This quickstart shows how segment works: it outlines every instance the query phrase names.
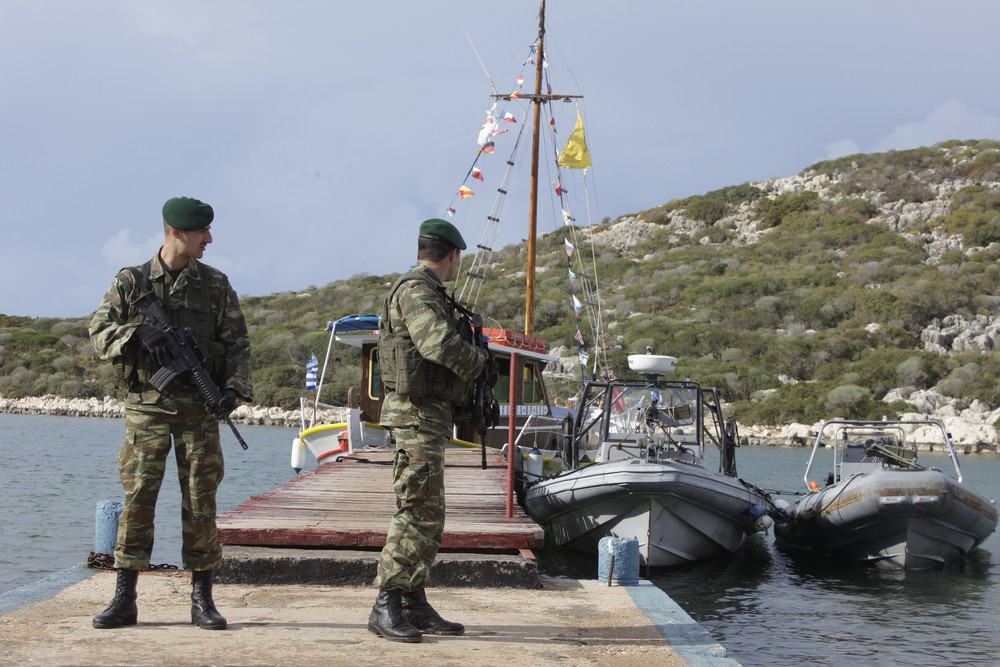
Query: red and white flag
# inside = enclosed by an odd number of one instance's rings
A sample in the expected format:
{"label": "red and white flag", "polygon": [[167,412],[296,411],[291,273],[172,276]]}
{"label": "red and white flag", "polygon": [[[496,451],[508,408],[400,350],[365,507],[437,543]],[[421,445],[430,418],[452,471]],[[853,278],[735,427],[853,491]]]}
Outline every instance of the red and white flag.
{"label": "red and white flag", "polygon": [[473,167],[471,173],[472,178],[477,179],[484,182],[484,176],[480,169]]}

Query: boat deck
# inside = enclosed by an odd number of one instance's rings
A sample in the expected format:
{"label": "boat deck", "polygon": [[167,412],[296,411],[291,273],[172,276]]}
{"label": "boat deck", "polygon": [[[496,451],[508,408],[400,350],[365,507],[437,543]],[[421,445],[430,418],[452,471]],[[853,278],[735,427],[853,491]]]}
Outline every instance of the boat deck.
{"label": "boat deck", "polygon": [[[390,519],[396,510],[392,481],[392,451],[359,451],[341,462],[327,463],[294,478],[274,490],[254,497],[218,518],[220,540],[224,545],[367,549],[381,548],[385,542]],[[506,518],[506,462],[498,453],[489,450],[486,470],[481,467],[481,451],[450,447],[446,452],[445,484],[447,515],[441,550],[466,551],[528,550],[542,547],[545,532],[515,502],[513,516]]]}

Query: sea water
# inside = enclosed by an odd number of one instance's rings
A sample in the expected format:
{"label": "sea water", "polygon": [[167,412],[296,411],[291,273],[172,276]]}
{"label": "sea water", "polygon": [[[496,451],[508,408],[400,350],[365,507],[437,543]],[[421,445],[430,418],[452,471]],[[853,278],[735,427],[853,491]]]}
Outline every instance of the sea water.
{"label": "sea water", "polygon": [[[901,573],[841,564],[822,557],[784,550],[769,534],[749,538],[741,554],[659,572],[641,572],[670,596],[728,650],[728,655],[747,667],[790,665],[905,665],[915,667],[949,665],[997,665],[1000,654],[997,621],[1000,616],[1000,538],[995,534],[966,558],[943,572]],[[0,594],[41,579],[49,574],[83,563],[94,548],[97,502],[122,497],[115,463],[124,431],[123,420],[0,414]],[[291,479],[290,452],[296,428],[240,426],[250,450],[241,450],[227,427],[221,428],[227,473],[218,494],[219,511],[226,511]],[[802,475],[810,450],[802,448],[739,448],[737,462],[741,477],[766,489],[804,490]],[[153,564],[180,565],[180,504],[175,465],[170,461],[157,509]],[[1000,495],[1000,456],[974,455],[961,457],[966,482],[992,499]],[[596,578],[598,561],[542,551],[539,562],[546,574]],[[950,463],[941,453],[921,453],[920,462],[949,471]],[[317,465],[309,459],[306,470]]]}
{"label": "sea water", "polygon": [[[905,665],[909,667],[1000,664],[1000,634],[997,629],[1000,612],[1000,538],[996,532],[964,559],[948,566],[944,571],[902,572],[844,563],[806,551],[778,546],[771,533],[750,538],[741,555],[657,573],[651,578],[745,666],[808,665],[846,666]],[[741,448],[736,451],[739,476],[759,486],[775,490],[805,491],[803,475],[812,448]],[[1000,498],[1000,457],[994,454],[959,456],[964,481],[991,500]],[[921,451],[918,462],[951,474],[954,468],[945,453]]]}
{"label": "sea water", "polygon": [[[0,414],[0,593],[38,580],[49,574],[85,562],[95,547],[96,508],[99,500],[122,500],[122,489],[117,469],[117,458],[124,435],[124,419],[107,419]],[[227,425],[220,428],[226,472],[217,496],[219,512],[229,511],[252,496],[269,491],[295,476],[290,466],[291,444],[298,430],[290,428],[236,425],[250,448],[242,451]],[[180,493],[175,461],[171,455],[156,507],[153,565],[181,565]],[[315,460],[308,460],[306,470],[315,467]]]}

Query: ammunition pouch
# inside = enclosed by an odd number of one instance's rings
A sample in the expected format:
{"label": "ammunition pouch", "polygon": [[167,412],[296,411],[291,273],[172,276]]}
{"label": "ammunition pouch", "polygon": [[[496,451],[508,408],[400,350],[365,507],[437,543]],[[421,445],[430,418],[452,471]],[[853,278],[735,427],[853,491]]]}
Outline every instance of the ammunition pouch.
{"label": "ammunition pouch", "polygon": [[421,356],[410,339],[393,334],[383,333],[380,340],[379,358],[382,381],[387,390],[393,391],[401,396],[413,399],[432,397],[453,402],[464,401],[469,393],[470,385],[444,366],[433,363]]}

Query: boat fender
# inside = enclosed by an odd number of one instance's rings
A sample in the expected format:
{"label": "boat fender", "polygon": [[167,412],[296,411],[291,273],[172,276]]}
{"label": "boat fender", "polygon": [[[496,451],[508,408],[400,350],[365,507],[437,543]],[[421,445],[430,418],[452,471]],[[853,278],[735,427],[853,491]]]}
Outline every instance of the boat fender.
{"label": "boat fender", "polygon": [[306,445],[298,438],[294,438],[292,443],[291,458],[291,466],[297,475],[301,471],[305,464],[306,456]]}
{"label": "boat fender", "polygon": [[762,505],[755,504],[750,507],[750,516],[754,521],[754,528],[756,532],[766,532],[773,524],[773,520],[768,514],[768,508]]}

